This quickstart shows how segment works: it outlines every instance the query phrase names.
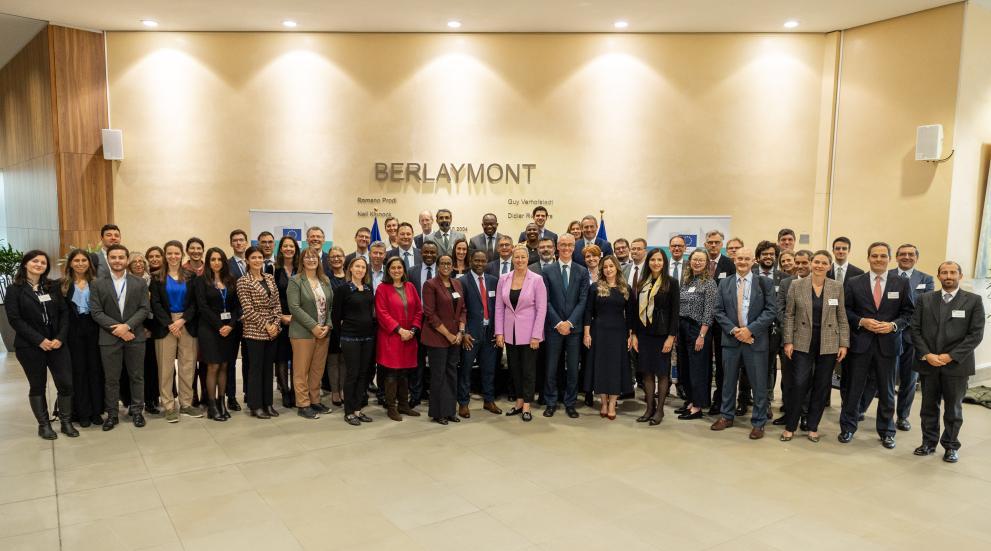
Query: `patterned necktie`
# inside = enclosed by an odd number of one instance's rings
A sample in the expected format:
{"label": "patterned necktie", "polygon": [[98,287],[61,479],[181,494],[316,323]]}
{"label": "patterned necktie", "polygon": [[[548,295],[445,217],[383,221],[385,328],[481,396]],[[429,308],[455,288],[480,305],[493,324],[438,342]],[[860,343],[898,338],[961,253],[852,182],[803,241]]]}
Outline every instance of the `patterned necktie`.
{"label": "patterned necktie", "polygon": [[681,270],[681,261],[676,261],[674,265],[674,270],[673,279],[678,282],[680,282]]}
{"label": "patterned necktie", "polygon": [[841,266],[838,266],[835,272],[836,278],[836,280],[842,283],[844,280],[845,269]]}
{"label": "patterned necktie", "polygon": [[509,261],[503,261],[502,263],[502,267],[501,274],[505,274],[509,272]]}
{"label": "patterned necktie", "polygon": [[952,293],[946,292],[943,297],[944,303],[950,303],[953,297]]}
{"label": "patterned necktie", "polygon": [[427,276],[425,281],[421,283],[425,283],[428,280],[432,279],[432,268],[431,266],[427,266],[426,268],[427,272]]}
{"label": "patterned necktie", "polygon": [[404,260],[407,266],[407,268],[411,267],[409,263],[410,263],[410,254],[407,250],[407,252],[404,252],[403,254],[405,258]]}
{"label": "patterned necktie", "polygon": [[444,244],[443,243],[444,250],[445,252],[449,250],[449,238],[448,234],[445,233],[443,236],[443,240]]}
{"label": "patterned necktie", "polygon": [[901,272],[899,275],[904,279],[909,279],[909,277],[907,273],[905,272]]}
{"label": "patterned necktie", "polygon": [[562,268],[563,290],[567,292],[569,284],[568,269],[568,265],[563,263]]}
{"label": "patterned necktie", "polygon": [[879,276],[875,276],[875,284],[873,290],[873,296],[876,309],[880,308],[882,296],[881,277]]}
{"label": "patterned necktie", "polygon": [[738,277],[737,303],[738,319],[738,327],[746,327],[746,323],[744,319],[743,311],[744,297],[744,285],[745,281],[742,277]]}

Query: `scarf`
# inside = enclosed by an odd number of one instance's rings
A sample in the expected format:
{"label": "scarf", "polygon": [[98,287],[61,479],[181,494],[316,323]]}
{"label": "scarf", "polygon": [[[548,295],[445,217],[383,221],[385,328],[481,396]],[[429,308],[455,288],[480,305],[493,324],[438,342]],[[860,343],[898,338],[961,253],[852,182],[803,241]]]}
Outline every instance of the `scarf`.
{"label": "scarf", "polygon": [[[640,295],[641,297],[640,302],[641,304],[639,314],[640,320],[645,327],[649,327],[653,319],[654,305],[655,297],[661,287],[661,279],[651,279],[649,289],[645,286],[641,288]],[[647,297],[645,301],[643,298],[646,293]]]}

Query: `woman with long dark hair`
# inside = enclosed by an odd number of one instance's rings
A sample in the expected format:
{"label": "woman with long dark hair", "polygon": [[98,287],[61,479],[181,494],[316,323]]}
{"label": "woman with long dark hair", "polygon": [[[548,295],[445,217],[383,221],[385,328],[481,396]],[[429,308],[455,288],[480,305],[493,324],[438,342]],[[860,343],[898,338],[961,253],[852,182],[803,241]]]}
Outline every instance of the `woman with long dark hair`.
{"label": "woman with long dark hair", "polygon": [[246,250],[247,273],[236,282],[237,295],[243,311],[243,335],[248,353],[248,388],[247,395],[248,407],[252,416],[261,419],[268,419],[279,414],[273,406],[272,369],[275,357],[275,341],[282,329],[282,314],[278,290],[273,276],[264,272],[264,256],[259,248],[252,246]]}
{"label": "woman with long dark hair", "polygon": [[608,255],[601,260],[601,276],[597,283],[590,287],[584,322],[584,345],[589,348],[588,360],[592,364],[593,376],[593,388],[601,397],[600,417],[616,420],[616,407],[619,395],[632,391],[632,380],[629,367],[629,352],[635,339],[633,335],[634,323],[637,314],[635,310],[636,297],[623,276],[618,259],[613,255]]}
{"label": "woman with long dark hair", "polygon": [[67,343],[72,370],[73,392],[72,417],[84,429],[92,424],[103,425],[102,412],[104,408],[104,377],[98,342],[99,327],[92,319],[89,312],[90,283],[95,279],[96,273],[90,259],[89,253],[81,249],[74,249],[66,256],[66,269],[60,285],[60,291],[69,311],[68,339]]}
{"label": "woman with long dark hair", "polygon": [[9,323],[15,332],[15,355],[22,367],[29,382],[29,402],[38,424],[38,435],[47,440],[56,439],[57,435],[51,427],[45,395],[47,380],[47,369],[51,371],[58,393],[58,407],[62,433],[74,438],[80,434],[71,422],[72,406],[72,370],[68,347],[64,346],[69,330],[69,312],[57,284],[49,280],[50,262],[47,254],[39,250],[31,250],[24,255],[15,274],[13,283],[6,290],[5,307]]}
{"label": "woman with long dark hair", "polygon": [[[158,406],[160,395],[160,391],[158,383],[158,365],[155,350],[155,341],[151,336],[156,324],[153,315],[149,314],[148,318],[144,321],[142,330],[146,333],[146,346],[144,364],[144,410],[150,414],[159,414],[161,411]],[[129,253],[127,272],[143,279],[150,289],[151,280],[155,277],[160,277],[161,270],[164,258],[164,252],[158,257],[158,267],[156,271],[152,272],[146,257],[137,251]],[[130,387],[129,378],[126,370],[121,371],[121,396],[125,403],[130,403]],[[157,249],[161,252],[161,247],[152,247],[149,251]],[[173,383],[173,395],[176,387]]]}
{"label": "woman with long dark hair", "polygon": [[282,406],[288,408],[295,407],[295,394],[293,390],[291,364],[293,355],[288,328],[292,320],[287,300],[287,290],[291,279],[295,277],[300,268],[299,262],[300,258],[298,242],[289,234],[280,239],[277,250],[274,277],[278,291],[281,310],[281,332],[275,340],[275,368],[276,382],[282,398]]}
{"label": "woman with long dark hair", "polygon": [[450,277],[455,278],[462,276],[470,271],[469,261],[468,257],[469,253],[469,245],[467,240],[463,238],[458,238],[454,243],[452,249],[452,271]]}
{"label": "woman with long dark hair", "polygon": [[372,418],[361,411],[367,392],[369,366],[374,366],[375,356],[375,339],[376,327],[374,311],[375,305],[375,298],[368,264],[363,257],[357,256],[351,260],[347,270],[349,283],[334,290],[332,315],[334,327],[339,327],[343,361],[341,365],[344,381],[343,394],[345,421],[352,426],[358,426],[362,423],[372,422]]}
{"label": "woman with long dark hair", "polygon": [[236,282],[230,272],[229,263],[223,250],[213,246],[205,253],[204,274],[193,281],[193,288],[200,319],[198,334],[198,343],[203,362],[206,364],[206,392],[204,398],[207,404],[209,418],[216,421],[225,421],[230,418],[224,399],[227,380],[227,362],[239,344],[233,331],[235,322],[240,316],[240,307],[235,286]]}
{"label": "woman with long dark hair", "polygon": [[665,403],[670,385],[671,355],[679,328],[679,315],[680,297],[678,283],[669,277],[667,266],[669,260],[662,249],[652,249],[646,256],[646,276],[641,279],[637,291],[637,315],[634,348],[639,354],[638,368],[642,375],[647,403],[647,409],[637,421],[657,425],[663,420]]}
{"label": "woman with long dark hair", "polygon": [[409,406],[409,375],[417,366],[418,345],[416,337],[421,330],[423,317],[422,306],[414,284],[408,281],[405,262],[396,255],[386,261],[384,279],[375,292],[375,309],[377,322],[376,349],[376,358],[385,380],[385,400],[388,417],[394,421],[403,421],[402,415],[417,416],[421,414]]}

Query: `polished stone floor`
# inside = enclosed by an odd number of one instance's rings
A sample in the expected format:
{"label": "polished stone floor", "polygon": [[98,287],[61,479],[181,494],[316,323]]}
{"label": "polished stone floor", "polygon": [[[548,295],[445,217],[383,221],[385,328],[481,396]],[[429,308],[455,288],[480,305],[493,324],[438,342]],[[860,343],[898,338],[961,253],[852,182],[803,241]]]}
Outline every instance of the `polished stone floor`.
{"label": "polished stone floor", "polygon": [[989,549],[991,539],[991,411],[966,404],[960,464],[941,462],[941,453],[921,459],[911,454],[920,439],[918,428],[898,435],[896,450],[885,450],[868,427],[849,446],[836,443],[838,410],[828,409],[819,445],[800,438],[782,444],[775,426],[762,441],[748,441],[746,422],[722,433],[712,433],[704,421],[678,421],[672,413],[656,428],[635,423],[641,403],[627,402],[613,423],[582,407],[581,419],[535,417],[532,423],[490,414],[473,401],[471,420],[442,428],[424,417],[391,423],[377,407],[368,410],[376,422],[357,428],[345,424],[339,411],[311,422],[292,414],[265,421],[238,414],[228,423],[186,418],[174,426],[153,415],[143,430],[125,423],[107,434],[92,426],[76,439],[39,440],[26,400],[27,384],[13,354],[0,355],[0,549],[188,550],[397,549],[404,550],[709,549],[744,550]]}

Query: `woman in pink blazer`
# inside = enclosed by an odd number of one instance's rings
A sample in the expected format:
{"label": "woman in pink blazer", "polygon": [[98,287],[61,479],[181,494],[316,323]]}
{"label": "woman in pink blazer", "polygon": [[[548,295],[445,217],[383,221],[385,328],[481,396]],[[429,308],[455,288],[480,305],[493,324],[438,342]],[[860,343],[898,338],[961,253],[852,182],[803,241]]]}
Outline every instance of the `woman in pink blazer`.
{"label": "woman in pink blazer", "polygon": [[496,347],[506,347],[509,367],[517,397],[515,406],[506,415],[510,416],[521,414],[523,422],[531,421],[530,403],[534,394],[535,384],[537,351],[544,338],[544,327],[547,304],[547,295],[542,276],[528,270],[529,252],[525,245],[517,245],[512,252],[513,271],[501,276],[497,288],[495,326]]}

